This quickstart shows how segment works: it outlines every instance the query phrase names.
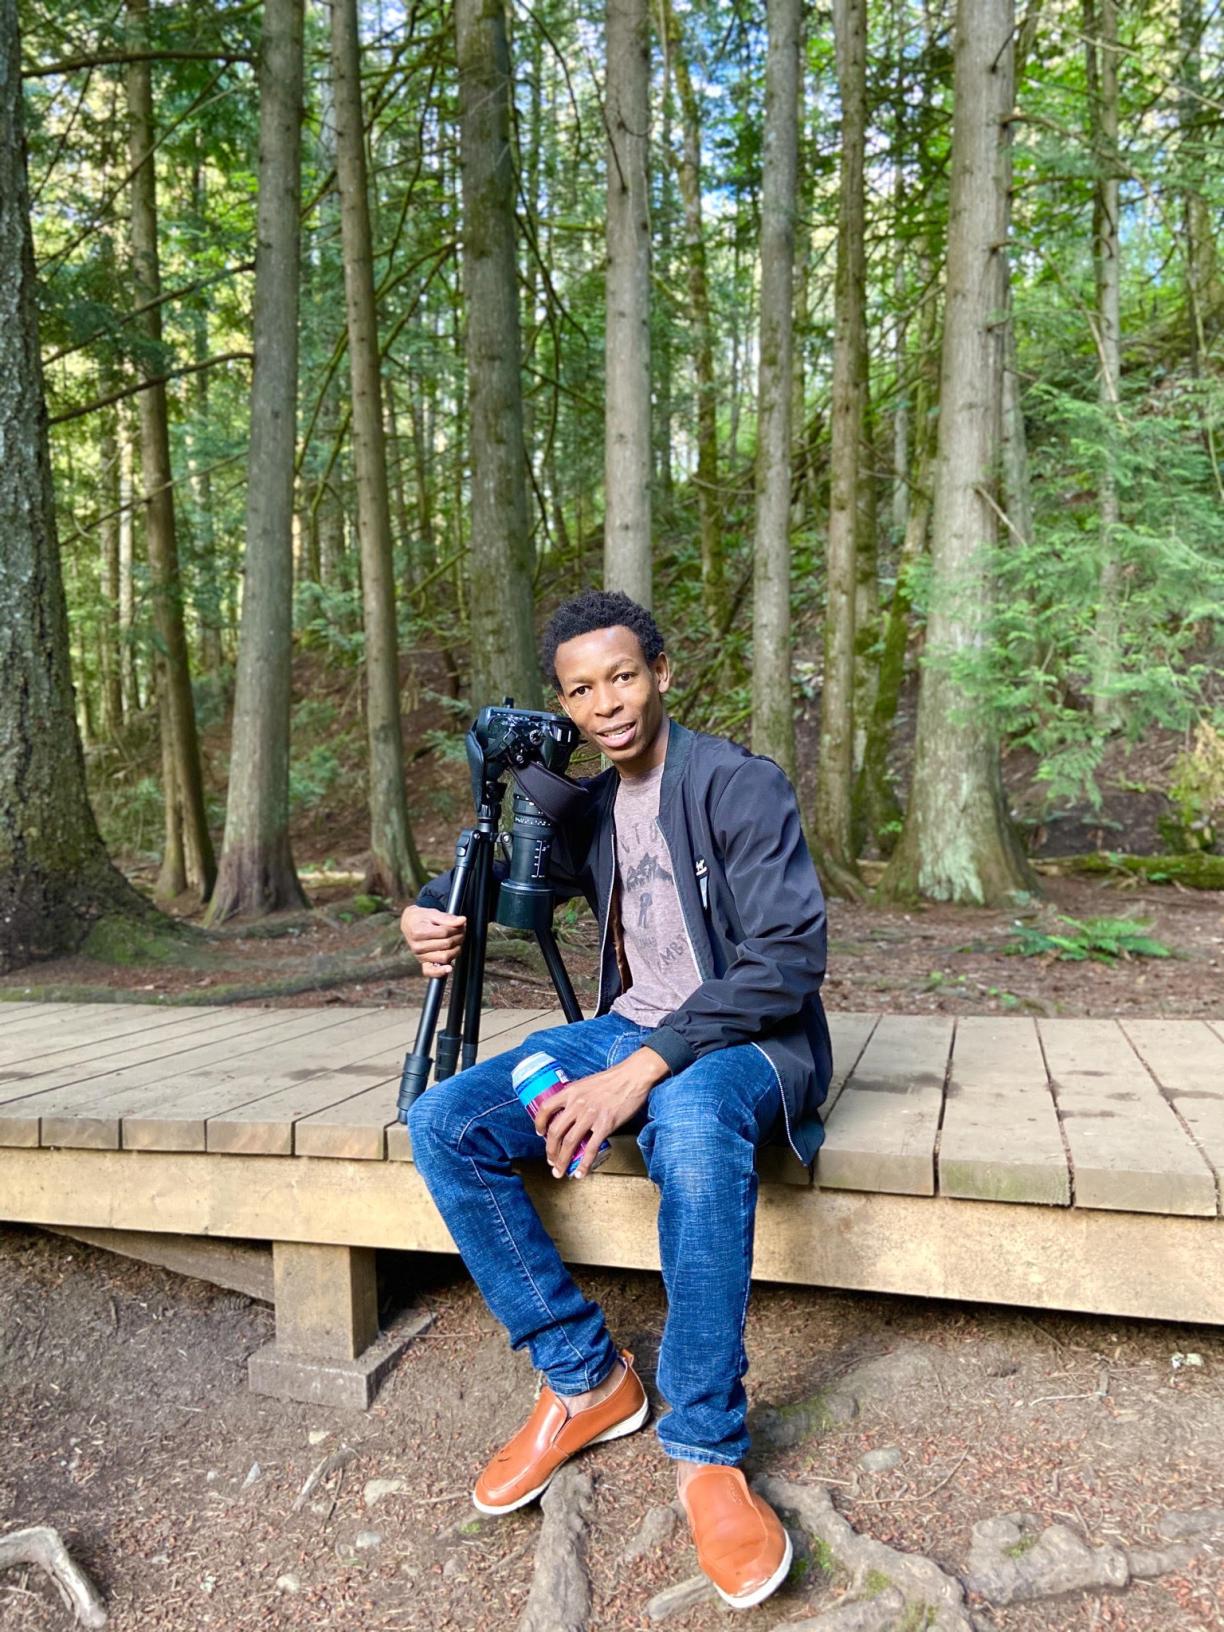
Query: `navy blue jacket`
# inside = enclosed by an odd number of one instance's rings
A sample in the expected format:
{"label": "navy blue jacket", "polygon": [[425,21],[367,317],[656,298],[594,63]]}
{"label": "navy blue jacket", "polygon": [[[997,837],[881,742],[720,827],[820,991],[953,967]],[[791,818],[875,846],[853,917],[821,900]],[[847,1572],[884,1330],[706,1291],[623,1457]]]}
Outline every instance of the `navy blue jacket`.
{"label": "navy blue jacket", "polygon": [[[811,1163],[824,1137],[818,1109],[825,1097],[832,1070],[830,1038],[819,992],[826,966],[826,918],[823,897],[803,833],[794,789],[778,765],[727,740],[691,731],[671,720],[660,796],[659,827],[670,855],[684,923],[701,983],[685,1002],[653,1030],[648,1043],[677,1074],[706,1052],[747,1042],[760,1048],[775,1068],[782,1094],[788,1142],[803,1163]],[[616,872],[614,806],[619,776],[613,767],[588,782],[592,800],[581,820],[559,833],[553,847],[552,878],[560,900],[582,893],[596,915],[600,930],[600,979],[596,1013],[604,1014],[623,988],[612,927]],[[445,908],[450,878],[446,874],[423,889],[419,904]]]}

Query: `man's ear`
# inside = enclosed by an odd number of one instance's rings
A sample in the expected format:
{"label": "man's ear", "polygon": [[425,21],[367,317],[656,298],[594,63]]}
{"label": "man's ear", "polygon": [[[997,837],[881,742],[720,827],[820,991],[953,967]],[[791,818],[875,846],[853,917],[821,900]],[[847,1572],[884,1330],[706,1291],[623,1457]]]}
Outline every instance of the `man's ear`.
{"label": "man's ear", "polygon": [[672,678],[669,658],[665,653],[660,653],[652,665],[660,694],[666,693],[670,687]]}

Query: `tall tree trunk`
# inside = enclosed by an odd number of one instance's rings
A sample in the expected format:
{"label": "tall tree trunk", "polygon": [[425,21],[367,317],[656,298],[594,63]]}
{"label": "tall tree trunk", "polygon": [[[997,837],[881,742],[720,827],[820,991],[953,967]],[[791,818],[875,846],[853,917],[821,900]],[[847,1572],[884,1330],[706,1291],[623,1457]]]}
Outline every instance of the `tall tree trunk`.
{"label": "tall tree trunk", "polygon": [[861,894],[852,844],[857,567],[864,457],[865,383],[864,377],[866,288],[864,166],[866,119],[866,0],[834,0],[834,24],[842,120],[831,409],[830,506],[827,537],[824,675],[813,840],[827,886],[843,894]]}
{"label": "tall tree trunk", "polygon": [[655,305],[651,327],[651,359],[655,408],[652,420],[652,456],[654,489],[665,512],[670,515],[674,499],[673,444],[674,392],[673,337],[676,316],[671,298],[676,210],[676,191],[672,164],[673,140],[671,95],[665,96],[658,162],[658,201],[655,224],[657,247],[654,275],[659,288],[669,293]]}
{"label": "tall tree trunk", "polygon": [[254,352],[249,445],[244,589],[237,664],[230,776],[223,855],[208,922],[219,923],[236,914],[258,915],[307,905],[294,865],[289,838],[289,777],[294,506],[300,264],[300,163],[303,70],[303,0],[265,0],[260,63],[260,128],[254,310]]}
{"label": "tall tree trunk", "polygon": [[712,629],[722,629],[725,604],[725,578],[718,473],[717,404],[712,318],[703,220],[700,110],[688,66],[685,44],[673,4],[667,4],[670,55],[681,113],[682,155],[679,166],[679,181],[684,209],[684,226],[690,317],[694,334],[694,366],[697,390],[697,452],[696,483],[700,539],[703,600],[706,617]]}
{"label": "tall tree trunk", "polygon": [[1003,796],[998,737],[987,707],[964,687],[957,663],[979,657],[990,635],[992,611],[991,551],[995,540],[997,471],[1000,437],[1003,336],[998,320],[1004,299],[1011,149],[1007,127],[1013,96],[1014,0],[958,0],[955,31],[954,98],[945,319],[933,511],[931,600],[919,701],[913,780],[902,838],[880,885],[888,897],[920,895],[966,903],[994,904],[1037,886],[1007,815]]}
{"label": "tall tree trunk", "polygon": [[510,67],[504,0],[455,0],[455,18],[460,94],[464,279],[471,472],[471,526],[468,580],[473,704],[478,708],[510,694],[520,706],[533,706],[541,696],[532,620],[533,551],[529,532],[521,386],[521,340],[515,248],[514,185],[509,137]]}
{"label": "tall tree trunk", "polygon": [[1117,723],[1121,570],[1117,540],[1120,512],[1116,459],[1120,412],[1121,343],[1120,338],[1120,258],[1118,154],[1118,41],[1116,0],[1083,0],[1090,124],[1096,174],[1093,211],[1093,250],[1095,271],[1098,360],[1098,401],[1101,411],[1102,445],[1099,464],[1098,495],[1100,554],[1093,683],[1093,716],[1098,725],[1108,729]]}
{"label": "tall tree trunk", "polygon": [[761,276],[753,599],[752,744],[754,751],[771,756],[793,779],[796,773],[791,674],[790,605],[790,537],[794,218],[797,170],[799,0],[767,0],[766,102],[761,217]]}
{"label": "tall tree trunk", "polygon": [[130,718],[138,713],[142,706],[135,636],[135,573],[134,452],[129,417],[122,404],[116,409],[119,445],[119,514],[118,518],[119,580],[118,599],[122,681],[126,716]]}
{"label": "tall tree trunk", "polygon": [[1204,350],[1213,340],[1224,312],[1224,283],[1221,279],[1211,209],[1202,184],[1209,167],[1208,148],[1213,139],[1213,102],[1203,95],[1202,51],[1204,27],[1203,0],[1180,0],[1178,27],[1181,64],[1179,73],[1178,122],[1182,148],[1179,154],[1185,243],[1185,278],[1191,370],[1197,376],[1201,371]]}
{"label": "tall tree trunk", "polygon": [[88,801],[82,752],[74,714],[67,618],[56,529],[40,355],[21,97],[21,56],[15,0],[0,0],[0,269],[0,549],[0,825],[0,972],[77,949],[93,922],[107,912],[143,915],[148,910],[109,862]]}
{"label": "tall tree trunk", "polygon": [[399,700],[398,649],[386,458],[363,123],[356,0],[333,0],[331,47],[352,398],[352,440],[363,595],[371,837],[366,873],[366,888],[396,898],[415,892],[425,882],[407,812]]}
{"label": "tall tree trunk", "polygon": [[[195,300],[191,310],[193,360],[198,369],[192,379],[197,436],[192,438],[192,482],[199,524],[196,538],[197,596],[201,666],[206,673],[214,674],[222,667],[222,563],[217,559],[216,536],[213,515],[212,477],[207,456],[201,461],[197,445],[198,436],[210,423],[211,370],[204,366],[210,354],[207,312],[202,300]],[[197,128],[192,180],[193,211],[197,228],[203,236],[207,218],[207,194],[203,170],[203,133]]]}
{"label": "tall tree trunk", "polygon": [[[156,383],[138,394],[147,550],[154,623],[159,643],[159,695],[164,696],[163,726],[169,729],[169,752],[174,764],[174,790],[166,789],[167,845],[157,889],[158,896],[169,899],[189,888],[207,901],[215,882],[216,864],[206,819],[202,769],[192,693],[178,558],[165,385]],[[150,379],[163,372],[158,356],[162,343],[156,185],[150,62],[147,58],[126,64],[131,182],[131,223],[134,293],[142,311],[137,323],[148,345],[141,367]],[[135,49],[148,47],[148,0],[127,0],[129,39]],[[181,828],[182,866],[180,870],[171,826],[176,821]]]}
{"label": "tall tree trunk", "polygon": [[112,740],[122,728],[124,721],[122,658],[122,633],[120,617],[120,464],[117,431],[118,411],[112,408],[103,410],[99,452],[102,504],[105,518],[101,525],[101,579],[102,595],[100,643],[103,714],[106,736]]}
{"label": "tall tree trunk", "polygon": [[605,357],[605,499],[604,588],[622,590],[649,609],[652,595],[651,515],[650,238],[648,179],[649,133],[649,14],[647,0],[606,0],[607,251]]}

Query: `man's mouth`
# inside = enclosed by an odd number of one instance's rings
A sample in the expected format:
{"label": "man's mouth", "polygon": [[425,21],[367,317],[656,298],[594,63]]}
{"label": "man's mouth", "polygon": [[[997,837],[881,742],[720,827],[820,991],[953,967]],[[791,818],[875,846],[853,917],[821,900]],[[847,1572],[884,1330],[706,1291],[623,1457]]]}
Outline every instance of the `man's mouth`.
{"label": "man's mouth", "polygon": [[630,740],[636,728],[636,722],[630,722],[624,725],[619,726],[597,733],[598,739],[604,746],[614,748],[622,746]]}

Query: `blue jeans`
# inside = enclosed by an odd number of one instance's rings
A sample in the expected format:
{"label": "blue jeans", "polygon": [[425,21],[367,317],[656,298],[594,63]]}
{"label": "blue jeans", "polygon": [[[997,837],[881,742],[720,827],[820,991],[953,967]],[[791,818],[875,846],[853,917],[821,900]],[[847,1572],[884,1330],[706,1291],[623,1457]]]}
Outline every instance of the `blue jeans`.
{"label": "blue jeans", "polygon": [[[749,1295],[757,1185],[755,1151],[781,1115],[781,1092],[773,1066],[761,1050],[747,1043],[704,1055],[688,1069],[655,1085],[635,1128],[649,1175],[660,1190],[659,1242],[668,1309],[656,1380],[670,1408],[657,1427],[663,1450],[674,1458],[735,1466],[748,1448],[743,1335]],[[575,1081],[615,1064],[649,1041],[650,1030],[611,1014],[536,1033],[516,1048],[429,1088],[414,1104],[409,1121],[414,1160],[489,1308],[507,1329],[513,1348],[529,1347],[535,1365],[558,1395],[576,1395],[596,1387],[616,1364],[617,1352],[600,1308],[582,1295],[545,1230],[512,1163],[543,1155],[543,1143],[510,1085],[513,1066],[536,1049],[550,1053]],[[596,1172],[580,1183],[603,1184]]]}

